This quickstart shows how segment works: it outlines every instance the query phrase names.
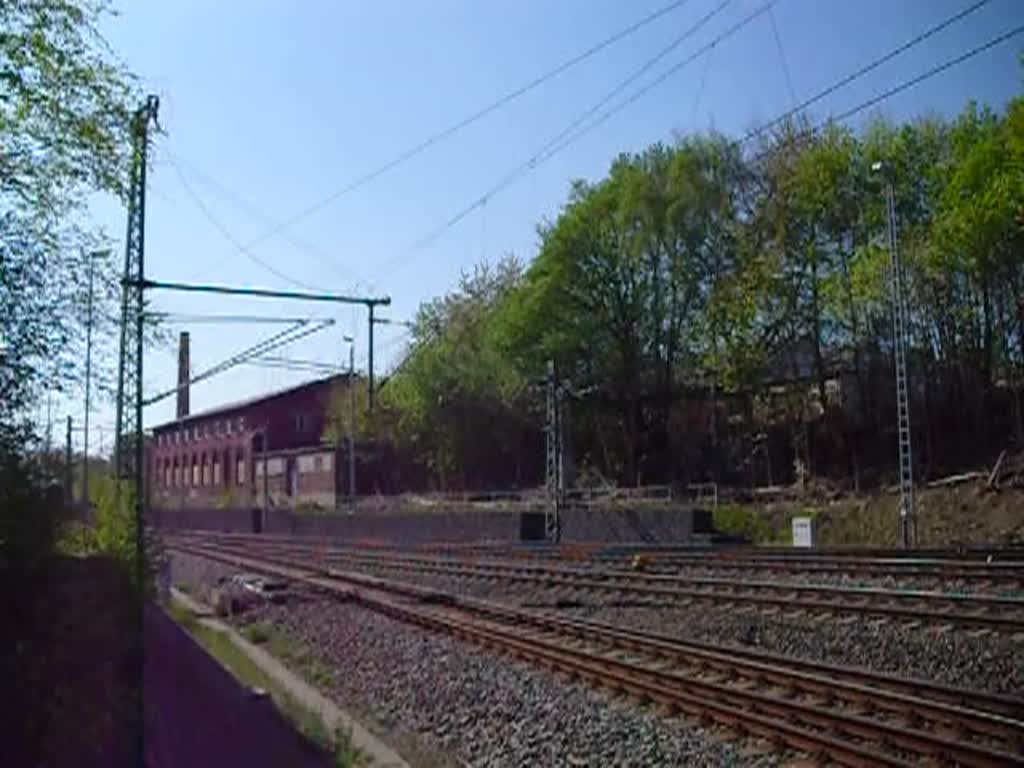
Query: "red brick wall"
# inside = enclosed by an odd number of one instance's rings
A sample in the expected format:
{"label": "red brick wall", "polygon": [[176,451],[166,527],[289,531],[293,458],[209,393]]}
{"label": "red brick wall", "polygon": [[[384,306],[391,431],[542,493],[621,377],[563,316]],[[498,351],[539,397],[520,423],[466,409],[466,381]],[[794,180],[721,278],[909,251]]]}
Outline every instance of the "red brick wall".
{"label": "red brick wall", "polygon": [[[235,408],[156,427],[148,452],[150,504],[160,507],[181,507],[214,506],[230,500],[235,505],[248,505],[256,501],[262,503],[263,485],[254,483],[254,460],[265,447],[271,454],[321,445],[331,393],[339,383],[338,377],[313,383],[305,387]],[[334,491],[333,463],[331,470],[300,480],[299,489],[308,488],[310,494],[321,496]],[[272,497],[287,496],[286,478],[282,476],[268,478]],[[243,460],[245,476],[242,485],[238,483],[237,460]],[[199,466],[197,482],[193,482],[192,464]],[[215,458],[219,468],[215,479],[213,466]],[[177,460],[178,472],[173,471]]]}

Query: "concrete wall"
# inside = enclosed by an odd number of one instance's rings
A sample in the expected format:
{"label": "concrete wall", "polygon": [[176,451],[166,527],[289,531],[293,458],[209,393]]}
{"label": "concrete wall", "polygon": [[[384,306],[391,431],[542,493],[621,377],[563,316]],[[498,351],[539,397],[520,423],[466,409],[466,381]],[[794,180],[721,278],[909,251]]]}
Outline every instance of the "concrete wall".
{"label": "concrete wall", "polygon": [[[379,514],[365,513],[297,514],[289,510],[270,509],[263,518],[263,530],[269,533],[320,536],[367,543],[408,544],[435,542],[518,541],[520,529],[519,512],[476,512]],[[607,511],[568,510],[563,519],[563,541],[568,542],[630,542],[667,543],[687,541],[693,532],[693,517],[690,510]],[[155,526],[173,530],[253,531],[253,513],[248,509],[178,509],[174,510],[155,510],[150,514]]]}

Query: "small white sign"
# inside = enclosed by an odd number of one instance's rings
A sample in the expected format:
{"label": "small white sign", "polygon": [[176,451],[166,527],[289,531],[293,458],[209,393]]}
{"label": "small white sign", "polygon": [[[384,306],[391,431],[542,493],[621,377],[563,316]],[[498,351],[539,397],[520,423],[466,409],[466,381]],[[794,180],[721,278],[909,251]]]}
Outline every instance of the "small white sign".
{"label": "small white sign", "polygon": [[808,517],[796,517],[792,519],[792,538],[794,547],[810,548],[814,546],[814,532],[813,519]]}

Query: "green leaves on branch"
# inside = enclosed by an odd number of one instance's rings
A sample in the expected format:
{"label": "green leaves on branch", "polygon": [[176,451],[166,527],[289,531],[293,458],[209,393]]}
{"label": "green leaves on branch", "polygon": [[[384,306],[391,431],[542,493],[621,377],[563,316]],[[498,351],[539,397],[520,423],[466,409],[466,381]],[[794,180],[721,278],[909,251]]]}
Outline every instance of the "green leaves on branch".
{"label": "green leaves on branch", "polygon": [[[9,419],[28,410],[43,389],[66,390],[78,380],[81,365],[89,254],[108,245],[106,236],[88,222],[87,207],[95,192],[122,195],[127,182],[130,146],[129,122],[134,103],[133,80],[118,62],[99,33],[99,22],[110,9],[103,0],[50,0],[46,2],[0,2],[0,282],[0,340],[3,344],[0,366],[0,418]],[[96,366],[102,378],[113,356],[104,343],[116,319],[119,278],[116,258],[94,257]]]}
{"label": "green leaves on branch", "polygon": [[[523,458],[527,448],[542,452],[544,389],[538,386],[550,358],[575,385],[596,387],[586,399],[572,403],[571,441],[576,460],[626,484],[709,478],[735,481],[767,453],[766,434],[789,435],[791,450],[812,471],[847,471],[849,464],[892,462],[866,425],[891,422],[891,302],[885,178],[871,169],[880,160],[894,188],[910,313],[909,335],[919,390],[932,385],[936,404],[952,392],[983,392],[1024,372],[1024,101],[1018,99],[1001,115],[969,105],[956,120],[923,119],[898,126],[878,119],[860,133],[836,124],[814,134],[796,120],[747,155],[722,135],[697,136],[614,159],[604,179],[575,182],[556,221],[540,226],[541,250],[526,272],[511,261],[466,275],[457,290],[421,306],[410,354],[382,391],[379,431],[429,467],[440,486],[499,486],[509,478],[506,467],[527,484],[542,482],[542,467]],[[841,379],[842,402],[857,404],[839,413],[833,393]],[[721,425],[707,403],[723,398]],[[944,450],[936,436],[931,447],[937,456]],[[815,459],[814,444],[824,447],[824,459]]]}

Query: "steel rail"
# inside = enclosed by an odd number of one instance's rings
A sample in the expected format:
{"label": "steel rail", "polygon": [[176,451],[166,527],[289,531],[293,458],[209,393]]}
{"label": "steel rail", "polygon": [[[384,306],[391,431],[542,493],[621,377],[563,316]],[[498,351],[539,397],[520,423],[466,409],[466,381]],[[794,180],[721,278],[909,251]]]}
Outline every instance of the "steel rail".
{"label": "steel rail", "polygon": [[503,541],[486,542],[431,542],[414,545],[414,549],[457,553],[474,552],[485,553],[515,551],[521,554],[540,557],[557,557],[582,551],[601,557],[630,556],[637,553],[655,553],[665,556],[692,556],[722,558],[749,557],[772,557],[789,560],[846,562],[870,559],[896,562],[905,561],[910,562],[921,561],[938,563],[955,562],[984,565],[1006,559],[1024,566],[1024,546],[986,546],[980,547],[897,549],[850,547],[817,547],[807,550],[776,546],[685,544],[641,542],[612,542],[584,541],[553,546]]}
{"label": "steel rail", "polygon": [[[369,550],[383,553],[408,555],[426,552],[456,558],[475,556],[494,559],[568,559],[575,552],[584,554],[587,561],[624,565],[637,555],[649,557],[652,566],[678,565],[708,568],[767,570],[840,574],[858,572],[897,577],[926,577],[983,580],[1001,579],[1019,583],[1024,582],[1024,555],[1012,550],[1016,559],[987,561],[950,559],[929,557],[868,557],[850,556],[838,557],[796,552],[775,553],[747,548],[737,551],[727,549],[695,552],[665,551],[658,547],[630,546],[625,553],[616,554],[598,551],[616,546],[588,545],[573,550],[570,545],[539,550],[506,545],[489,547],[422,546],[413,549],[396,547],[359,547],[361,551]],[[246,538],[255,534],[234,533],[225,535]],[[260,534],[262,538],[287,540],[277,536]]]}
{"label": "steel rail", "polygon": [[[291,552],[316,552],[320,557],[381,565],[386,569],[472,578],[523,582],[588,591],[690,600],[707,600],[764,606],[779,609],[855,614],[891,619],[930,622],[1010,632],[1024,632],[1024,599],[921,591],[815,585],[786,582],[756,581],[714,578],[700,579],[627,572],[601,573],[560,566],[548,566],[514,562],[475,562],[471,564],[448,559],[388,555],[344,550],[325,544],[307,544],[290,540],[269,543]],[[231,534],[219,537],[225,540],[253,541]],[[1011,611],[1012,615],[997,615],[993,611]]]}
{"label": "steel rail", "polygon": [[[875,577],[951,579],[1017,584],[1024,584],[1024,560],[986,562],[982,561],[923,558],[919,559],[878,557],[864,558],[847,557],[839,558],[773,555],[709,553],[694,554],[668,553],[638,548],[630,554],[593,554],[585,559],[590,562],[614,565],[626,565],[635,555],[648,558],[651,568],[666,569],[737,569],[792,573],[839,574],[861,573]],[[487,557],[501,557],[488,552]]]}
{"label": "steel rail", "polygon": [[[492,601],[462,596],[453,599],[460,605],[518,622],[547,627],[557,627],[575,632],[596,631],[633,648],[637,642],[646,643],[646,650],[656,654],[694,655],[726,653],[731,664],[739,657],[756,665],[782,665],[788,673],[798,669],[806,674],[826,677],[830,686],[839,680],[855,684],[886,688],[894,693],[907,694],[921,698],[925,696],[960,709],[973,709],[1010,718],[1015,721],[1024,720],[1024,699],[979,691],[972,691],[921,679],[901,678],[861,669],[820,663],[767,652],[688,641],[654,633],[623,629],[602,622],[568,619],[550,612],[528,611]],[[419,599],[436,599],[438,590],[384,579],[374,576],[345,572],[345,579],[375,586],[387,585],[388,589]],[[272,549],[271,556],[275,562],[293,562],[277,559]],[[323,569],[323,562],[315,564]],[[325,572],[334,573],[328,567]]]}
{"label": "steel rail", "polygon": [[[486,644],[490,640],[502,648],[646,698],[692,712],[685,704],[698,707],[697,712],[734,725],[756,722],[758,728],[748,729],[812,753],[822,752],[847,765],[908,765],[902,758],[865,747],[859,740],[879,740],[887,746],[974,766],[1007,765],[1019,756],[968,741],[947,739],[939,734],[866,718],[862,715],[828,710],[822,706],[773,697],[763,693],[677,673],[576,648],[561,647],[542,637],[523,638],[514,610],[477,601],[464,601],[427,589],[329,569],[322,571],[327,577],[309,575],[320,570],[216,549],[171,541],[169,548],[255,570],[262,570],[360,600],[403,619],[466,636]],[[977,730],[977,718],[991,725],[1001,723],[999,718],[904,696],[896,711],[920,719],[922,712],[943,715],[935,722]],[[444,602],[446,611],[492,610],[508,622],[501,626],[445,616],[386,600],[367,598],[366,590],[396,593],[417,598],[421,602]],[[891,701],[895,693],[860,687],[852,700],[873,704]],[[841,687],[840,681],[817,680],[818,693]],[[1006,719],[1000,724],[1020,736],[1022,724]],[[807,728],[810,726],[846,735],[846,742]],[[762,666],[757,674],[785,675]],[[360,591],[339,587],[338,580],[355,585]],[[806,683],[806,677],[796,673],[789,678]]]}

